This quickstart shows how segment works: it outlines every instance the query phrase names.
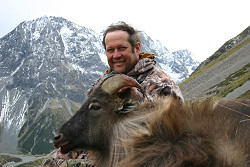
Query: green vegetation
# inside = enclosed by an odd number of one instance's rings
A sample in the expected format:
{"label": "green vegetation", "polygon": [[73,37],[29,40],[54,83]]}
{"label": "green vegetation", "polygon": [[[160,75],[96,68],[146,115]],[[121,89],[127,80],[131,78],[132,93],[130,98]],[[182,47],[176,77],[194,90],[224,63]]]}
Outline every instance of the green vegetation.
{"label": "green vegetation", "polygon": [[4,155],[0,155],[0,166],[1,166],[9,162],[20,162],[23,161],[19,158],[13,157],[14,156]]}
{"label": "green vegetation", "polygon": [[[19,150],[24,153],[39,154],[49,152],[54,148],[52,143],[50,142],[53,138],[54,137],[52,131],[56,131],[58,127],[59,127],[68,119],[67,116],[69,116],[64,114],[64,110],[61,108],[59,111],[58,107],[56,111],[49,108],[48,108],[40,114],[40,115],[35,121],[30,124],[19,138],[18,147]],[[43,126],[41,130],[41,125]]]}
{"label": "green vegetation", "polygon": [[[6,155],[0,155],[0,167],[8,163],[13,162],[15,163],[22,162],[22,159],[12,156]],[[23,163],[19,165],[16,166],[18,167],[34,167],[43,166],[41,165],[44,158],[45,157],[42,157],[40,155],[38,156],[33,156],[31,157],[38,158],[39,159],[29,162]],[[39,157],[41,157],[41,158],[40,158]]]}
{"label": "green vegetation", "polygon": [[[248,64],[245,66],[240,70],[234,73],[229,76],[222,82],[208,89],[213,90],[209,92],[208,95],[215,94],[218,96],[223,97],[224,97],[229,93],[231,92],[238,87],[239,87],[244,84],[244,83],[250,79],[250,74],[249,67],[250,69],[250,64]],[[214,90],[212,89],[216,89]]]}
{"label": "green vegetation", "polygon": [[225,87],[222,88],[218,93],[219,96],[224,97],[229,93],[233,91],[235,89],[241,86],[247,81],[250,79],[250,70],[249,72],[243,75],[243,76],[236,80],[231,83]]}
{"label": "green vegetation", "polygon": [[[74,113],[80,108],[80,104],[74,102],[67,98],[66,99],[56,98],[51,98],[47,99],[34,101],[32,106],[28,109],[33,109],[28,111],[30,114],[27,115],[27,120],[21,129],[20,134],[19,132],[18,150],[25,154],[29,153],[33,154],[39,154],[48,153],[55,148],[54,147],[52,142],[54,137],[53,132],[57,132],[58,128],[70,118],[72,113]],[[47,101],[46,108],[42,112],[38,112],[40,111]],[[69,111],[69,106],[72,111]]]}
{"label": "green vegetation", "polygon": [[250,99],[250,90],[249,90],[243,94],[242,95],[237,98],[239,99]]}

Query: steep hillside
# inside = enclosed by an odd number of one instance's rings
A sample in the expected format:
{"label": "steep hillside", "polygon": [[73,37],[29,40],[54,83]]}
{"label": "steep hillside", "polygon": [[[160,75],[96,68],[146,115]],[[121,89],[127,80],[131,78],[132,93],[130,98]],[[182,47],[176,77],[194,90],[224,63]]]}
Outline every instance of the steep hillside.
{"label": "steep hillside", "polygon": [[215,96],[230,98],[250,98],[250,80],[249,82],[250,76],[250,27],[249,27],[234,38],[229,40],[210,57],[206,61],[202,62],[200,66],[195,70],[189,78],[180,84],[180,87],[184,96],[185,100],[204,97],[217,95]]}

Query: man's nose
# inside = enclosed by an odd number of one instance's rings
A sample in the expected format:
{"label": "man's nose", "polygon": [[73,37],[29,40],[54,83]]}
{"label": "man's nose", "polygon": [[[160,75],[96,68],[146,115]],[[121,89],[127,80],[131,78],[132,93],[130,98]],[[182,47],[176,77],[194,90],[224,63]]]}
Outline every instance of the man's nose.
{"label": "man's nose", "polygon": [[114,53],[113,58],[117,58],[121,57],[121,54],[119,50],[117,49],[115,49]]}

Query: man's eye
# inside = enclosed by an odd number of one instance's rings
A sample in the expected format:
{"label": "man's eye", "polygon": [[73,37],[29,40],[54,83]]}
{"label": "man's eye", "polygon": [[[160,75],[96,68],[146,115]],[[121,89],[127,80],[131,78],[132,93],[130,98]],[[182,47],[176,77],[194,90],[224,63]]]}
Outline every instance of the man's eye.
{"label": "man's eye", "polygon": [[100,107],[99,103],[93,102],[94,103],[90,103],[89,108],[89,110],[97,110],[101,109],[101,105]]}
{"label": "man's eye", "polygon": [[108,54],[109,53],[113,53],[114,51],[114,49],[107,49]]}
{"label": "man's eye", "polygon": [[119,50],[122,51],[126,50],[128,48],[126,47],[120,47]]}

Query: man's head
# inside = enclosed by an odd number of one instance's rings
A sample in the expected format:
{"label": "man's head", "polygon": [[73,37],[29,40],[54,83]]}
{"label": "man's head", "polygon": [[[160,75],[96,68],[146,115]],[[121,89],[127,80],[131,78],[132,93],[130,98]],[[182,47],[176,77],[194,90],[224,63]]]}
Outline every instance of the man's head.
{"label": "man's head", "polygon": [[103,42],[106,52],[109,65],[114,72],[117,73],[123,73],[125,74],[132,70],[139,60],[139,55],[141,47],[140,46],[140,38],[139,31],[135,30],[134,28],[130,26],[125,23],[121,23],[123,24],[109,26],[108,28],[104,33]]}

